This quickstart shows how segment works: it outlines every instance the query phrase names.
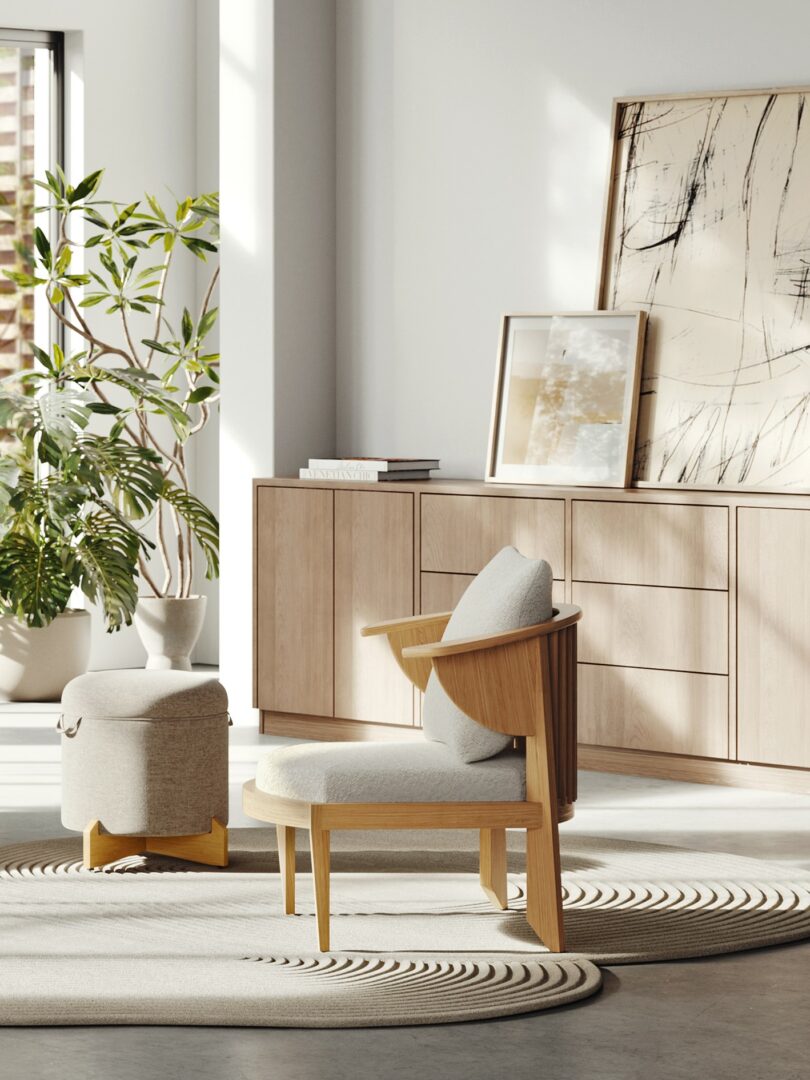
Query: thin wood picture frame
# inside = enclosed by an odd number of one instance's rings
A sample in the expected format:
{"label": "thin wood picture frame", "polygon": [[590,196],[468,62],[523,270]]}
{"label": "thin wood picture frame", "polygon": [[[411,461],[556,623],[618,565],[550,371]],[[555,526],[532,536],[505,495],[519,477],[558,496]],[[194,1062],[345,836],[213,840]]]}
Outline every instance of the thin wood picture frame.
{"label": "thin wood picture frame", "polygon": [[485,480],[492,483],[515,483],[559,486],[628,487],[631,476],[646,322],[645,312],[595,311],[541,314],[505,314],[502,318],[494,386]]}
{"label": "thin wood picture frame", "polygon": [[[810,450],[810,229],[804,208],[810,175],[810,126],[801,123],[810,113],[810,86],[797,86],[623,96],[613,100],[610,151],[602,221],[596,302],[601,309],[644,309],[651,318],[642,377],[633,486],[643,488],[804,493],[810,489],[806,476]],[[692,216],[686,228],[670,228],[684,190]],[[644,277],[631,263],[640,264],[639,251],[661,256]],[[640,130],[642,149],[627,166],[628,141],[634,134]],[[617,270],[617,243],[627,242],[629,272]],[[680,278],[675,278],[674,235]],[[623,226],[629,224],[637,232],[628,238]],[[639,193],[659,183],[652,196]]]}

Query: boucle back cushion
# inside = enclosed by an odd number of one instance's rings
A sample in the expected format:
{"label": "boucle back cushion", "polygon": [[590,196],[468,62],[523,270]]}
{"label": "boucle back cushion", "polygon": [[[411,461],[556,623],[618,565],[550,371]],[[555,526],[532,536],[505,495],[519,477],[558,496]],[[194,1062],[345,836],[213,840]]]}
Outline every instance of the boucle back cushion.
{"label": "boucle back cushion", "polygon": [[[547,561],[526,559],[514,547],[505,547],[487,564],[470,585],[459,602],[444,632],[443,640],[466,638],[516,629],[546,621],[552,617],[552,571]],[[497,755],[509,745],[512,737],[492,731],[470,718],[455,705],[432,672],[425,694],[423,713],[424,732],[428,739],[446,744],[461,761],[468,762],[478,761]]]}

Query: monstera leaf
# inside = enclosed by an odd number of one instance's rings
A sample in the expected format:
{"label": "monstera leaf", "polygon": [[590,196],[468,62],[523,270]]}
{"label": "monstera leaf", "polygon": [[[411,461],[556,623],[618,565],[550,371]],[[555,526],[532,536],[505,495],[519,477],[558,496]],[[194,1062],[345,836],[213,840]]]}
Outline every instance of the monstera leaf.
{"label": "monstera leaf", "polygon": [[217,518],[198,498],[170,481],[165,481],[161,496],[177,513],[186,523],[199,544],[207,563],[206,578],[211,579],[217,577],[219,572],[219,528]]}
{"label": "monstera leaf", "polygon": [[35,627],[45,626],[67,607],[73,587],[62,557],[61,545],[40,540],[23,533],[8,532],[0,542],[0,606],[5,614],[13,615]]}
{"label": "monstera leaf", "polygon": [[115,503],[124,513],[133,518],[142,518],[151,510],[162,489],[164,481],[160,457],[152,450],[117,439],[86,434],[77,439],[75,475],[90,485],[96,495],[102,496],[107,486]]}
{"label": "monstera leaf", "polygon": [[73,579],[90,601],[100,603],[105,613],[108,630],[114,630],[125,624],[129,626],[138,600],[137,577],[138,555],[145,540],[112,509],[102,506],[86,516],[83,523],[83,531],[73,552]]}

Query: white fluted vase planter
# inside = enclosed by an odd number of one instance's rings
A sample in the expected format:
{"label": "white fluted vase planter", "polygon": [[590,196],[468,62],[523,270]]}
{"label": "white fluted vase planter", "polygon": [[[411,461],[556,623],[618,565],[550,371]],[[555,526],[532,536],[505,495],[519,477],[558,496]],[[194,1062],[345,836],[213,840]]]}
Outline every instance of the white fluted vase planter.
{"label": "white fluted vase planter", "polygon": [[140,597],[133,620],[139,636],[148,654],[146,668],[150,670],[191,670],[190,655],[198,639],[204,623],[207,600],[206,596],[194,596],[185,598]]}
{"label": "white fluted vase planter", "polygon": [[91,617],[89,612],[82,610],[68,610],[59,615],[44,628],[31,627],[11,616],[0,616],[0,701],[58,701],[66,684],[86,672],[89,660],[91,643]]}

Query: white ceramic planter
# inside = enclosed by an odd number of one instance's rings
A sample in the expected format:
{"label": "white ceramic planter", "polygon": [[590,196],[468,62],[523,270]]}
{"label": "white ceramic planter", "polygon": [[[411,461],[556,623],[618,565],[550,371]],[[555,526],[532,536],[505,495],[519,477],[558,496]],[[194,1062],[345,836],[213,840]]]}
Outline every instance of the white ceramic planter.
{"label": "white ceramic planter", "polygon": [[7,701],[59,701],[66,683],[87,671],[91,642],[91,617],[89,612],[82,610],[69,610],[56,617],[48,626],[40,628],[30,627],[11,616],[0,616],[0,699]]}
{"label": "white ceramic planter", "polygon": [[148,656],[146,668],[153,670],[191,670],[190,654],[199,636],[204,622],[207,600],[206,596],[193,596],[185,599],[152,597],[140,597],[133,621]]}

